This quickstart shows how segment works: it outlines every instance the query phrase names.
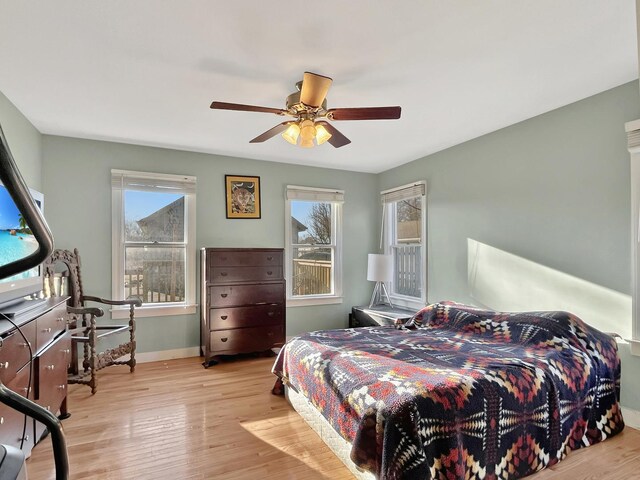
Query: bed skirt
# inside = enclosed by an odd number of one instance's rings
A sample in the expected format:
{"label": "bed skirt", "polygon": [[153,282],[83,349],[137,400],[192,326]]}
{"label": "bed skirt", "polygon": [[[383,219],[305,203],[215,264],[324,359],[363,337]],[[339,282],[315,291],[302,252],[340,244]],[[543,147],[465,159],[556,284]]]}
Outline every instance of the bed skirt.
{"label": "bed skirt", "polygon": [[309,403],[305,397],[289,387],[285,387],[285,394],[287,399],[290,404],[313,430],[318,434],[321,439],[342,462],[358,480],[375,480],[376,478],[372,473],[362,470],[353,463],[350,458],[350,453],[352,448],[352,444],[339,435],[331,426],[328,422],[313,405]]}

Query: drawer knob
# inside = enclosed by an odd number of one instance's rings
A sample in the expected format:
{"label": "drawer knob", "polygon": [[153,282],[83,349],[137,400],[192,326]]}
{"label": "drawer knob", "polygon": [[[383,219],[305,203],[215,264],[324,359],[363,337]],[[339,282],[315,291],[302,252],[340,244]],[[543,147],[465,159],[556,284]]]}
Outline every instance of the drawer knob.
{"label": "drawer knob", "polygon": [[60,351],[66,355],[70,354],[71,350],[70,352],[70,349],[64,349]]}
{"label": "drawer knob", "polygon": [[271,256],[267,256],[267,260],[269,261],[273,260],[273,257]]}
{"label": "drawer knob", "polygon": [[53,365],[49,365],[45,366],[46,371],[47,370],[51,370],[51,371],[55,369],[55,365],[51,364]]}
{"label": "drawer knob", "polygon": [[228,338],[226,337],[222,337],[224,338],[221,338],[222,343],[223,342],[227,342]]}
{"label": "drawer knob", "polygon": [[49,333],[53,330],[52,329],[51,327],[47,327],[49,328],[42,329],[42,333]]}
{"label": "drawer knob", "polygon": [[227,272],[221,272],[220,274],[222,277],[226,277],[227,276]]}
{"label": "drawer knob", "polygon": [[24,348],[28,348],[31,345],[30,342],[24,343],[26,342],[22,342],[21,344],[20,342],[20,346]]}
{"label": "drawer knob", "polygon": [[267,271],[267,275],[270,275],[268,276],[272,275],[273,272],[271,271]]}
{"label": "drawer knob", "polygon": [[21,389],[20,389],[26,396],[29,392],[30,394],[30,386],[29,388],[25,387]]}
{"label": "drawer knob", "polygon": [[60,390],[64,390],[66,389],[66,385],[62,384],[58,386],[59,391]]}
{"label": "drawer knob", "polygon": [[268,337],[272,337],[273,336],[273,332],[268,332],[267,335]]}
{"label": "drawer knob", "polygon": [[0,417],[0,425],[4,424],[4,417]]}
{"label": "drawer knob", "polygon": [[0,362],[0,368],[5,369],[7,369],[9,366],[9,362],[7,361],[3,362],[5,363]]}
{"label": "drawer knob", "polygon": [[18,441],[29,441],[29,435],[25,435],[24,437],[20,438],[18,438]]}
{"label": "drawer knob", "polygon": [[223,298],[225,298],[229,295],[225,293],[221,294],[222,299]]}
{"label": "drawer knob", "polygon": [[270,317],[273,317],[275,313],[276,312],[270,311],[268,313],[267,311],[267,315]]}
{"label": "drawer knob", "polygon": [[220,317],[222,320],[226,320],[228,317],[227,315],[223,315]]}

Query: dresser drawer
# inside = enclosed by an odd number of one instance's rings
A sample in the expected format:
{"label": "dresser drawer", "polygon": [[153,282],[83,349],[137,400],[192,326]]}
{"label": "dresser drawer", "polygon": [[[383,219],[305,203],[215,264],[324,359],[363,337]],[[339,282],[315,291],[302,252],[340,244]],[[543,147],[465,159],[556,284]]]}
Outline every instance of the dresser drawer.
{"label": "dresser drawer", "polygon": [[[0,403],[0,444],[7,444],[20,449],[25,419],[24,415],[9,407]],[[23,396],[26,396],[28,387],[29,380],[30,364],[20,370],[12,381],[6,385],[9,389]],[[33,443],[33,423],[29,423],[29,419],[27,419],[28,424],[25,434],[29,437],[25,439],[25,450],[30,450]],[[33,394],[28,397],[33,399]]]}
{"label": "dresser drawer", "polygon": [[0,380],[6,385],[15,377],[17,372],[25,365],[29,362],[31,358],[29,352],[28,341],[35,354],[36,322],[32,321],[20,326],[20,328],[27,340],[27,343],[18,331],[14,329],[7,336],[3,337],[0,346]]}
{"label": "dresser drawer", "polygon": [[54,413],[58,410],[66,394],[67,386],[67,366],[69,363],[71,351],[71,341],[68,335],[61,336],[46,349],[34,358],[34,369],[37,381],[35,383],[36,387],[35,394],[36,402],[40,405]]}
{"label": "dresser drawer", "polygon": [[285,339],[284,326],[273,326],[242,328],[227,330],[219,330],[210,332],[210,343],[212,351],[223,354],[246,353],[268,350],[274,346],[283,344]]}
{"label": "dresser drawer", "polygon": [[272,325],[280,325],[284,323],[284,318],[283,316],[284,308],[282,304],[269,304],[244,307],[218,308],[211,308],[209,314],[209,326],[210,330],[230,329],[235,328]]}
{"label": "dresser drawer", "polygon": [[36,320],[37,324],[36,339],[36,349],[34,350],[34,354],[43,348],[60,333],[65,330],[67,317],[66,308],[66,304],[62,304],[39,317]]}
{"label": "dresser drawer", "polygon": [[267,281],[272,280],[282,280],[282,266],[254,267],[228,266],[217,266],[211,267],[209,279],[211,283],[221,284],[233,282]]}
{"label": "dresser drawer", "polygon": [[236,285],[214,286],[209,287],[208,292],[208,305],[217,307],[238,306],[257,304],[277,303],[281,302],[284,297],[284,283],[275,283],[271,284],[256,284]]}
{"label": "dresser drawer", "polygon": [[268,266],[283,265],[283,254],[282,250],[268,250],[264,251],[246,250],[207,250],[209,267],[218,266]]}

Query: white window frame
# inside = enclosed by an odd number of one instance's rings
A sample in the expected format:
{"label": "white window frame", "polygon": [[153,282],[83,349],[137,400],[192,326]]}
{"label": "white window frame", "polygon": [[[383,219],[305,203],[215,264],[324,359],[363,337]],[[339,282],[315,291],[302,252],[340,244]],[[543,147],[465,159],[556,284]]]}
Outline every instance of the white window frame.
{"label": "white window frame", "polygon": [[411,183],[380,192],[383,206],[383,223],[381,236],[383,240],[383,250],[385,254],[392,255],[394,264],[393,269],[395,275],[396,268],[392,250],[392,243],[395,238],[395,231],[397,224],[395,220],[395,204],[400,200],[420,196],[422,204],[421,235],[420,247],[421,251],[420,266],[422,274],[421,279],[421,297],[415,297],[398,294],[395,289],[393,282],[389,282],[389,294],[391,302],[397,306],[415,309],[420,308],[427,304],[427,289],[428,285],[427,264],[428,253],[427,248],[427,233],[426,196],[427,190],[425,180]]}
{"label": "white window frame", "polygon": [[[342,215],[344,196],[343,190],[288,185],[286,189],[285,214],[285,256],[286,262],[285,271],[287,290],[287,307],[305,306],[343,303],[342,280],[343,265],[342,246]],[[291,200],[318,202],[332,203],[332,231],[333,243],[322,247],[332,247],[334,252],[333,259],[332,279],[333,293],[329,294],[298,296],[294,297],[292,293],[293,287],[292,279],[293,251],[291,221]]]}
{"label": "white window frame", "polygon": [[[136,317],[146,317],[195,314],[197,305],[195,300],[196,284],[196,250],[195,246],[196,238],[196,177],[184,175],[163,174],[112,169],[112,298],[119,300],[124,299],[124,290],[122,281],[124,277],[125,259],[124,224],[124,193],[127,183],[143,185],[144,188],[130,188],[130,190],[139,190],[184,193],[185,203],[185,233],[186,237],[185,290],[185,301],[162,304],[157,303],[145,305],[136,309]],[[115,307],[111,310],[112,318],[129,318],[129,307]]]}

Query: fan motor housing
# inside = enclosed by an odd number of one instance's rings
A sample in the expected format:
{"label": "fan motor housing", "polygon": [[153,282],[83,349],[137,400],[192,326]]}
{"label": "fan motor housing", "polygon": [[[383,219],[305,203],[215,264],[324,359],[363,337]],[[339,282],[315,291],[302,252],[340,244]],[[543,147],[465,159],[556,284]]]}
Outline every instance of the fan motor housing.
{"label": "fan motor housing", "polygon": [[[300,100],[301,92],[299,91],[291,94],[287,97],[286,102],[286,106],[287,110],[292,110],[298,113],[309,111],[309,107],[305,106]],[[322,104],[321,109],[326,110],[327,103],[326,97]]]}

